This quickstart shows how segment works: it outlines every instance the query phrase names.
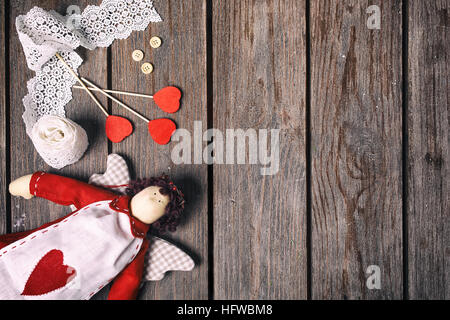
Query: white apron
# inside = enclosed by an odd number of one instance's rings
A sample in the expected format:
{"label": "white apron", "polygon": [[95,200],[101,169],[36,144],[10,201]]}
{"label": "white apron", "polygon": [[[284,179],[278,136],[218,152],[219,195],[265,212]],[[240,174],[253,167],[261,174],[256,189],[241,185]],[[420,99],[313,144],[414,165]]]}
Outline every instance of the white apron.
{"label": "white apron", "polygon": [[39,230],[20,240],[0,249],[0,299],[30,300],[43,299],[75,300],[88,299],[110,282],[135,258],[141,247],[143,239],[134,237],[131,231],[130,219],[126,214],[112,210],[109,205],[111,200],[93,203],[81,209],[57,224],[52,225],[45,229]]}

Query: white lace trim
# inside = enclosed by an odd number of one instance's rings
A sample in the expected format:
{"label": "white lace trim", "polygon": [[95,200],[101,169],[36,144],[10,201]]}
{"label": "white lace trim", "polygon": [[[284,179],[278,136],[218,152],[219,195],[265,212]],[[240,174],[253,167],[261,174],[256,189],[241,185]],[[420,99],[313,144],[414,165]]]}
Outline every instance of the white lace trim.
{"label": "white lace trim", "polygon": [[81,45],[91,50],[97,47],[108,47],[116,39],[125,39],[134,31],[141,31],[146,29],[149,23],[162,21],[151,0],[104,0],[100,6],[89,6],[79,15],[62,16],[53,11],[49,12],[37,7],[30,10],[26,15],[17,17],[16,26],[24,51],[29,68],[36,71],[36,76],[28,82],[28,93],[23,100],[25,110],[23,117],[26,127],[27,134],[30,135],[34,124],[44,115],[54,115],[65,116],[64,106],[72,99],[71,87],[77,82],[55,57],[55,52],[60,52],[65,60],[76,71],[83,61],[79,55],[73,51]]}
{"label": "white lace trim", "polygon": [[[75,84],[76,80],[62,63],[54,55],[40,70],[36,72],[36,76],[28,81],[27,85],[28,89],[28,94],[24,97],[23,102],[25,107],[25,111],[22,116],[26,126],[27,135],[31,136],[31,131],[35,123],[44,115],[56,115],[65,117],[65,111],[64,107],[72,98],[72,94],[71,87]],[[81,65],[82,61],[81,57],[74,52],[60,52],[63,59],[75,70]]]}
{"label": "white lace trim", "polygon": [[68,29],[66,25],[55,16],[48,12],[38,7],[33,7],[26,16],[19,16],[16,20],[16,26],[25,54],[28,65],[31,70],[38,71],[41,67],[44,64],[59,51],[70,51],[76,49],[80,44],[80,38],[70,30]]}
{"label": "white lace trim", "polygon": [[141,31],[145,30],[150,22],[160,22],[161,18],[154,8],[151,0],[106,0],[99,6],[88,6],[84,11],[80,20],[81,34],[87,42],[82,44],[86,46],[107,47],[116,39],[124,39],[128,38],[132,31]]}

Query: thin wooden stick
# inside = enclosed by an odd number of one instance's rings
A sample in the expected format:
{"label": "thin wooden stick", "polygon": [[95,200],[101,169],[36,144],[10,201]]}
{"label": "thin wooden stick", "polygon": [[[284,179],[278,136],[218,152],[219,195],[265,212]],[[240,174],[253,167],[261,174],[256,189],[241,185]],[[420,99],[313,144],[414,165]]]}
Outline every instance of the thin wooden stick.
{"label": "thin wooden stick", "polygon": [[84,81],[92,87],[93,87],[106,96],[117,103],[124,108],[131,112],[135,115],[148,123],[150,122],[149,120],[137,112],[135,111],[119,100],[107,93],[103,90],[98,87],[85,78],[82,78],[83,82]]}
{"label": "thin wooden stick", "polygon": [[[104,92],[118,94],[120,95],[124,95],[133,96],[146,98],[153,99],[153,96],[151,95],[142,94],[129,92],[115,90],[99,89],[95,89],[97,88],[90,87],[89,90],[94,91],[99,91],[103,90]],[[84,89],[83,87],[79,86],[73,86],[73,88],[80,89]]]}
{"label": "thin wooden stick", "polygon": [[60,53],[55,53],[56,57],[63,63],[70,72],[78,81],[86,91],[92,99],[107,117],[110,115],[108,113],[101,104],[92,93],[78,76],[73,70],[64,60],[59,54]]}

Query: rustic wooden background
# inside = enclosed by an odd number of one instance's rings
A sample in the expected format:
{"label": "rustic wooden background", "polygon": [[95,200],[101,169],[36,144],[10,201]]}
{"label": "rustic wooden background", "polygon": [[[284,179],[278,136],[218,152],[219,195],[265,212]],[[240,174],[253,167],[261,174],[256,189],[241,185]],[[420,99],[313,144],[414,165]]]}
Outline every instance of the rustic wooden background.
{"label": "rustic wooden background", "polygon": [[[193,131],[194,121],[202,121],[203,128],[281,129],[281,170],[276,176],[261,176],[257,165],[173,165],[170,156],[172,145],[158,146],[148,139],[144,123],[135,120],[135,133],[121,144],[110,144],[101,129],[105,119],[85,93],[74,91],[74,99],[66,108],[68,116],[87,130],[91,145],[83,160],[59,172],[85,181],[91,174],[105,171],[107,155],[114,151],[128,159],[134,178],[169,172],[185,193],[188,201],[185,219],[177,233],[166,237],[191,253],[198,265],[192,273],[170,273],[163,281],[145,284],[139,299],[450,299],[450,217],[448,180],[449,168],[449,0],[347,0],[343,1],[273,0],[155,0],[155,5],[165,22],[150,25],[146,32],[135,32],[126,40],[116,41],[109,49],[81,50],[85,62],[78,72],[102,86],[151,93],[167,85],[176,85],[184,91],[182,110],[172,117],[180,127]],[[28,201],[10,197],[6,188],[12,179],[41,169],[55,172],[42,161],[26,134],[22,118],[26,82],[34,75],[27,67],[15,28],[15,18],[36,5],[64,13],[68,5],[76,4],[82,7],[101,2],[94,0],[44,0],[2,1],[0,11],[0,234],[33,228],[65,214],[67,209],[40,199]],[[141,49],[155,66],[154,74],[145,77],[130,56],[134,49]],[[162,112],[141,99],[128,97],[123,101],[135,106],[149,118],[163,117]],[[381,30],[368,30],[366,8],[375,4],[381,8]],[[381,290],[368,290],[366,268],[377,264],[381,269]],[[161,36],[164,43],[160,49],[152,50],[148,42],[153,35]],[[123,110],[101,98],[113,113],[121,114]],[[94,298],[106,298],[107,287]]]}

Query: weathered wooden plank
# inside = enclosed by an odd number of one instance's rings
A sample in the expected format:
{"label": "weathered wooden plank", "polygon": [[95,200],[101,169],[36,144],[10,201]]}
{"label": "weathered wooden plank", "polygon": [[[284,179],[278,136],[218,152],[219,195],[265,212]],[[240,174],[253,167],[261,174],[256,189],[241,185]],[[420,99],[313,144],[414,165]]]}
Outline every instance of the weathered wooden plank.
{"label": "weathered wooden plank", "polygon": [[450,171],[449,160],[449,87],[448,79],[450,71],[449,55],[450,45],[448,34],[450,1],[446,0],[434,1],[409,0],[409,55],[408,72],[409,76],[408,115],[408,200],[407,211],[409,247],[408,253],[409,271],[408,284],[410,299],[450,299],[450,216],[448,175]]}
{"label": "weathered wooden plank", "polygon": [[[279,146],[280,154],[279,173],[263,176],[260,171],[265,165],[250,165],[248,157],[258,155],[245,150],[246,165],[214,165],[214,290],[216,299],[302,299],[307,297],[306,203],[305,117],[306,91],[305,1],[213,1],[213,126],[225,134],[227,129],[256,129],[261,139],[260,129],[268,129],[268,146],[272,145],[270,129],[281,129]],[[275,155],[275,143],[270,148]],[[266,152],[266,148],[262,146],[261,151]]]}
{"label": "weathered wooden plank", "polygon": [[6,48],[5,35],[5,21],[7,2],[5,2],[0,5],[0,74],[2,75],[0,81],[0,234],[6,233],[7,229],[7,215],[11,214],[7,210],[7,199],[8,195],[7,190],[7,186],[9,173],[7,171],[7,163],[9,160],[7,157],[7,150],[10,144],[6,141],[7,137],[6,115],[7,111],[6,92],[7,85],[5,76],[7,71],[6,68],[6,57],[5,52]]}
{"label": "weathered wooden plank", "polygon": [[[173,115],[165,113],[156,107],[153,101],[140,98],[121,97],[124,102],[150,119],[169,118],[176,122],[179,128],[184,128],[192,132],[195,120],[200,121],[206,128],[206,2],[193,0],[179,1],[155,1],[155,5],[164,22],[151,24],[145,32],[135,32],[126,40],[115,42],[112,47],[112,88],[151,94],[168,85],[175,85],[183,91],[182,106],[179,112]],[[187,205],[183,221],[176,233],[163,236],[181,245],[195,256],[198,264],[192,272],[186,273],[175,272],[168,275],[162,281],[149,283],[141,290],[140,299],[208,299],[208,279],[207,196],[207,167],[203,165],[176,165],[172,163],[171,152],[175,141],[166,146],[157,145],[149,136],[146,123],[114,104],[112,113],[124,115],[134,123],[134,133],[123,142],[112,146],[112,150],[127,157],[133,170],[134,178],[159,175],[166,172],[186,195]],[[146,53],[143,62],[133,62],[131,55],[136,48]],[[151,36],[159,36],[164,44],[159,49],[152,49],[149,43]],[[151,62],[154,66],[154,72],[149,75],[142,74],[140,67],[145,62]]]}
{"label": "weathered wooden plank", "polygon": [[[312,231],[312,299],[357,299],[402,298],[402,185],[401,181],[402,123],[401,80],[402,71],[401,2],[392,0],[386,1],[311,1],[311,8],[311,163]],[[366,285],[366,269],[372,265],[379,266],[381,273],[381,289],[370,290]],[[366,24],[370,15],[365,12],[371,4],[378,5],[381,10],[381,30],[369,29]]]}
{"label": "weathered wooden plank", "polygon": [[[26,84],[35,74],[27,68],[24,54],[15,29],[15,18],[19,15],[27,13],[34,6],[39,6],[48,10],[55,10],[65,15],[67,6],[74,4],[79,5],[82,10],[90,1],[85,0],[53,1],[10,1],[11,19],[9,29],[10,37],[10,64],[11,84],[17,84],[9,86],[11,101],[10,105],[11,121],[11,160],[11,175],[13,179],[38,170],[43,170],[85,180],[93,173],[100,172],[106,168],[107,144],[103,129],[104,125],[104,116],[86,94],[74,90],[74,99],[66,107],[66,113],[67,117],[77,122],[87,131],[90,143],[89,149],[84,157],[77,163],[58,171],[47,166],[37,153],[31,141],[25,131],[25,126],[22,120],[23,107],[22,100],[27,93]],[[14,232],[26,230],[37,227],[70,212],[68,208],[59,206],[42,199],[25,200],[21,198],[13,198],[11,207],[12,215],[12,228]],[[107,75],[107,62],[106,51],[102,49],[90,52],[81,50],[82,56],[87,59],[79,70],[80,74],[99,83],[106,83]]]}

